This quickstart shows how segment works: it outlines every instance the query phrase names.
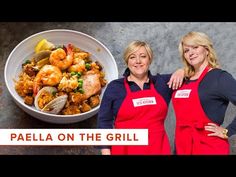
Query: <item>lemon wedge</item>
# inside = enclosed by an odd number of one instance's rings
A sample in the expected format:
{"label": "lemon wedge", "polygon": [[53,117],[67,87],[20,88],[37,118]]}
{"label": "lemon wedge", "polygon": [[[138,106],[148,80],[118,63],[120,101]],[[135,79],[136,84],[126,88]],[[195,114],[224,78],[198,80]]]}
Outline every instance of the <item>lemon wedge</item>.
{"label": "lemon wedge", "polygon": [[50,42],[45,39],[41,39],[43,40],[39,41],[35,47],[35,53],[37,53],[44,50],[50,50],[56,46],[54,44]]}

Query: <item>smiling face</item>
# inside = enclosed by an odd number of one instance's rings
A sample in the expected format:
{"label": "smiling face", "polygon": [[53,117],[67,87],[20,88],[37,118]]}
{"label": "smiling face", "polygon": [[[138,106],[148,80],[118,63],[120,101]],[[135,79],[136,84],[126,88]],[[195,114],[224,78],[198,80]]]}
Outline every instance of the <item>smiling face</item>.
{"label": "smiling face", "polygon": [[146,49],[145,48],[144,46],[141,46],[134,52],[129,55],[127,63],[129,68],[132,75],[136,77],[143,77],[148,74],[149,66],[151,63],[151,61]]}
{"label": "smiling face", "polygon": [[179,52],[183,62],[185,71],[186,77],[190,77],[194,75],[196,71],[200,69],[198,68],[205,68],[203,67],[207,65],[213,68],[219,68],[220,66],[218,62],[217,56],[214,47],[213,49],[213,44],[211,40],[205,33],[192,31],[183,36],[180,41],[179,46]]}
{"label": "smiling face", "polygon": [[204,46],[198,45],[194,46],[190,45],[183,45],[184,58],[186,59],[189,64],[195,68],[197,68],[204,64],[204,65],[208,63],[207,57],[209,52],[208,51]]}

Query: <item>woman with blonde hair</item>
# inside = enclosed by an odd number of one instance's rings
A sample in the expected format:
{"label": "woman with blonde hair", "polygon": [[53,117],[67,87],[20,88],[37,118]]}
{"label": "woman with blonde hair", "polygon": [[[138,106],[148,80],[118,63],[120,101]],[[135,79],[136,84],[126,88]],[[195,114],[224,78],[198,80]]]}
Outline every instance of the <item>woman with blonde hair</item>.
{"label": "woman with blonde hair", "polygon": [[160,75],[162,74],[152,75],[149,69],[153,59],[153,51],[147,43],[142,41],[132,41],[125,50],[124,54],[124,58],[127,68],[122,78],[117,79],[109,83],[105,91],[98,114],[98,128],[109,128],[139,129],[141,128],[148,129],[148,145],[135,145],[129,146],[125,145],[105,146],[101,147],[101,153],[104,155],[112,154],[113,155],[170,155],[171,151],[168,137],[165,130],[164,123],[167,115],[168,107],[171,98],[172,90],[167,84],[168,83],[175,88],[180,85],[184,77],[184,73],[183,69],[178,70],[172,75]]}
{"label": "woman with blonde hair", "polygon": [[228,137],[236,133],[236,117],[225,129],[222,125],[229,102],[236,104],[236,80],[226,71],[220,69],[216,53],[211,40],[205,33],[199,32],[190,32],[183,36],[179,44],[179,50],[184,66],[186,79],[182,86],[173,93],[172,97],[172,101],[176,117],[176,126],[175,137],[176,153],[180,155],[211,155],[221,155],[230,153],[230,148],[228,140]]}

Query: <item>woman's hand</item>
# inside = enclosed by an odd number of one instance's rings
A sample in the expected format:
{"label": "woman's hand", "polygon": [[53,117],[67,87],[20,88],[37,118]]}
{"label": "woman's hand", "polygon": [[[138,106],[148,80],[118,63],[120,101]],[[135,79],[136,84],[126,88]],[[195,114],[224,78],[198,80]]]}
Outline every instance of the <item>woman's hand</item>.
{"label": "woman's hand", "polygon": [[207,124],[209,125],[205,126],[205,130],[212,132],[213,133],[209,133],[208,136],[217,136],[221,138],[226,139],[228,138],[227,133],[227,129],[224,128],[213,123],[209,123]]}
{"label": "woman's hand", "polygon": [[170,79],[168,83],[167,84],[169,87],[170,88],[174,89],[172,90],[178,89],[182,85],[185,74],[184,69],[179,69],[177,70],[172,74]]}
{"label": "woman's hand", "polygon": [[101,154],[104,155],[111,155],[111,153],[110,149],[101,149]]}

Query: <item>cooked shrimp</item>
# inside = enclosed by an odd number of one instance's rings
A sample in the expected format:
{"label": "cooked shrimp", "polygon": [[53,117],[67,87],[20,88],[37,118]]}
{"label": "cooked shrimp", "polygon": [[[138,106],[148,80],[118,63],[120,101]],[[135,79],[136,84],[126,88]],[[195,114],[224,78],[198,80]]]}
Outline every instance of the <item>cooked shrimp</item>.
{"label": "cooked shrimp", "polygon": [[40,88],[40,86],[54,86],[60,83],[60,82],[62,78],[62,74],[61,70],[57,67],[52,65],[44,65],[37,74],[34,80],[33,88],[33,92],[35,96],[38,92]]}
{"label": "cooked shrimp", "polygon": [[74,54],[74,59],[73,64],[76,64],[80,62],[80,60],[85,60],[83,61],[88,60],[89,60],[90,54],[87,52],[77,52],[75,53]]}
{"label": "cooked shrimp", "polygon": [[49,60],[51,64],[58,67],[59,69],[64,70],[71,66],[73,62],[73,54],[74,54],[72,50],[72,48],[73,48],[71,44],[69,44],[67,48],[67,55],[64,49],[60,48],[59,48],[53,51],[50,56]]}
{"label": "cooked shrimp", "polygon": [[86,71],[85,62],[83,59],[78,59],[76,64],[73,65],[68,68],[68,71],[71,72],[81,72],[81,73],[85,71]]}

